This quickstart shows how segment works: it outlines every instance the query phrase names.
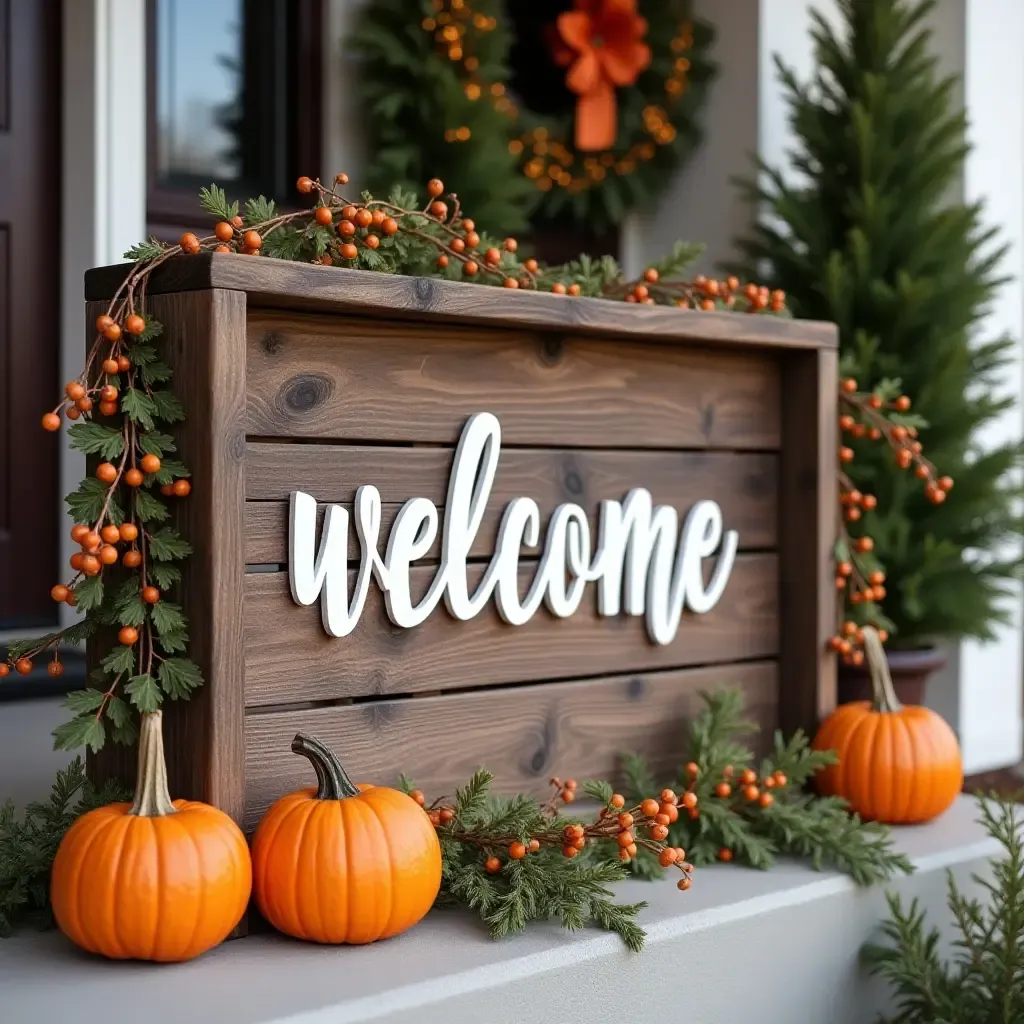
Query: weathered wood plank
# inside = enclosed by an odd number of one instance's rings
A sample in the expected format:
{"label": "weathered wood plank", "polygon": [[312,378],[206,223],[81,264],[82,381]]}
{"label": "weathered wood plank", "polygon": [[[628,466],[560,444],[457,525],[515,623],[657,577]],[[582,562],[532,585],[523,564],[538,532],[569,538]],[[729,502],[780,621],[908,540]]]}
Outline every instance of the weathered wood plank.
{"label": "weathered wood plank", "polygon": [[782,362],[784,389],[784,448],[781,459],[780,498],[780,546],[786,569],[782,575],[780,597],[783,628],[780,663],[786,686],[780,697],[780,724],[787,730],[803,729],[811,734],[836,705],[836,658],[827,648],[827,640],[836,629],[837,603],[833,557],[839,503],[835,481],[837,441],[837,360],[835,351],[789,353]]}
{"label": "weathered wood plank", "polygon": [[[778,558],[773,554],[739,555],[722,599],[709,614],[685,617],[672,644],[661,646],[649,641],[641,617],[598,617],[591,593],[574,616],[559,620],[542,609],[526,626],[512,627],[502,621],[491,603],[478,617],[466,622],[456,621],[441,608],[416,629],[401,629],[386,619],[380,590],[372,584],[361,622],[348,638],[332,638],[323,631],[318,607],[301,607],[292,603],[286,573],[251,573],[244,578],[246,706],[271,705],[359,696],[398,694],[715,663],[774,656],[779,646],[778,593]],[[422,566],[411,571],[414,598],[425,593],[436,569]],[[521,592],[525,591],[536,565],[523,564]],[[470,566],[471,586],[482,576],[483,566]]]}
{"label": "weathered wood plank", "polygon": [[700,693],[723,687],[742,691],[750,718],[763,727],[761,743],[768,743],[775,717],[778,688],[777,664],[767,661],[692,670],[671,671],[468,693],[248,715],[246,722],[247,829],[252,829],[269,804],[285,793],[314,783],[308,763],[290,752],[291,739],[298,730],[314,735],[334,748],[355,779],[394,785],[400,772],[405,772],[432,798],[451,793],[481,764],[496,772],[495,790],[502,793],[527,792],[547,795],[549,776],[614,779],[621,751],[640,750],[666,779],[680,765],[685,724],[701,707]]}
{"label": "weathered wood plank", "polygon": [[[721,506],[726,528],[738,530],[741,550],[765,550],[775,547],[778,529],[777,501],[778,455],[766,453],[603,451],[540,449],[508,449],[502,455],[483,524],[472,550],[475,557],[491,554],[503,510],[512,499],[524,495],[535,499],[543,512],[545,530],[548,516],[562,502],[582,504],[596,525],[599,500],[620,499],[633,487],[647,487],[656,503],[670,505],[684,514],[698,499],[712,499]],[[357,486],[371,483],[379,489],[384,504],[382,536],[386,536],[402,502],[412,497],[426,497],[443,508],[453,452],[447,449],[249,443],[247,447],[246,563],[287,563],[288,497],[293,490],[303,490],[323,502],[351,506]],[[359,545],[353,531],[350,553],[355,556]],[[437,557],[438,544],[429,557]]]}
{"label": "weathered wood plank", "polygon": [[776,449],[780,438],[780,393],[777,357],[770,353],[732,352],[636,344],[625,350],[619,341],[543,336],[510,330],[503,332],[308,316],[272,311],[250,311],[247,352],[249,434],[257,437],[455,444],[469,415],[486,410],[499,417],[506,445],[606,448],[681,448]]}
{"label": "weathered wood plank", "polygon": [[[804,348],[835,347],[838,342],[835,325],[805,320],[785,320],[771,317],[689,311],[663,306],[641,306],[604,300],[563,297],[523,290],[511,291],[468,284],[316,266],[278,260],[206,253],[169,260],[157,269],[147,283],[148,293],[214,288],[236,289],[248,293],[250,308],[255,305],[412,319],[422,322],[452,322],[507,326],[510,322],[545,330],[617,335],[646,342],[710,342],[752,348]],[[124,264],[90,270],[85,277],[86,299],[110,299],[131,267]]]}

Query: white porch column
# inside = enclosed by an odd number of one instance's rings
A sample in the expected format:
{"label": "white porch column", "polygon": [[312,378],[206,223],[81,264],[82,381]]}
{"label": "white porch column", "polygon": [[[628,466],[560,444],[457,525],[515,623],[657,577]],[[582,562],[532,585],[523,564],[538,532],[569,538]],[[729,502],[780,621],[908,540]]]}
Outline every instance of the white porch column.
{"label": "white porch column", "polygon": [[[146,236],[146,172],[145,3],[140,0],[64,0],[62,167],[61,312],[61,382],[73,379],[80,371],[86,342],[82,275],[90,267],[121,262],[123,252]],[[66,447],[62,453],[60,476],[61,554],[65,565],[73,550],[63,496],[77,486],[84,472],[84,458]],[[71,609],[61,607],[65,625],[75,617]]]}
{"label": "white porch column", "polygon": [[[989,426],[978,440],[983,447],[1021,438],[1024,421],[1024,225],[1024,66],[1019,57],[1020,40],[1024,38],[1024,6],[1014,0],[962,0],[964,30],[961,39],[964,82],[964,100],[970,122],[971,151],[964,170],[963,193],[966,202],[984,201],[986,224],[1000,227],[1000,241],[1011,247],[1000,270],[1013,279],[1002,287],[979,333],[979,340],[1010,334],[1016,341],[1015,359],[1004,371],[1001,391],[1015,399],[1017,407]],[[1022,754],[1022,641],[1024,637],[1024,604],[1019,586],[1005,605],[1013,621],[998,630],[996,639],[987,645],[971,640],[960,645],[958,664],[958,725],[966,769],[969,773],[1018,763]],[[1019,542],[1003,553],[1021,558]]]}

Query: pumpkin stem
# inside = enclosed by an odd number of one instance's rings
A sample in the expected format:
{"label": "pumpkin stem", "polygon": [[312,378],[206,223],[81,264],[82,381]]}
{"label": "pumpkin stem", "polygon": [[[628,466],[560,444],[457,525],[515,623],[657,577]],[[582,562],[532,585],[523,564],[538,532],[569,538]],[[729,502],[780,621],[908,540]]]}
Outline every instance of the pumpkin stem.
{"label": "pumpkin stem", "polygon": [[875,628],[871,626],[863,626],[864,644],[873,693],[873,710],[880,712],[892,713],[901,711],[903,706],[897,698],[894,689],[884,648]]}
{"label": "pumpkin stem", "polygon": [[165,816],[176,812],[169,792],[162,734],[162,712],[142,713],[141,720],[138,755],[138,769],[134,800],[128,814],[146,817]]}
{"label": "pumpkin stem", "polygon": [[351,781],[334,752],[318,739],[299,732],[294,738],[291,745],[292,751],[306,757],[311,763],[317,775],[318,785],[316,800],[338,800],[358,795],[360,791]]}

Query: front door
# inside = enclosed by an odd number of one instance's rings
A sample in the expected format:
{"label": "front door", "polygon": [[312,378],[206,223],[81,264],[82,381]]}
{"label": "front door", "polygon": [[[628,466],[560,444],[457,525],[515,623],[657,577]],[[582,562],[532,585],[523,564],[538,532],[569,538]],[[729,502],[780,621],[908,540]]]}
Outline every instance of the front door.
{"label": "front door", "polygon": [[40,428],[41,415],[54,405],[59,394],[58,367],[60,319],[60,181],[60,0],[0,0],[0,630],[34,628],[55,622],[56,610],[48,591],[56,580],[58,555],[57,459],[60,440]]}

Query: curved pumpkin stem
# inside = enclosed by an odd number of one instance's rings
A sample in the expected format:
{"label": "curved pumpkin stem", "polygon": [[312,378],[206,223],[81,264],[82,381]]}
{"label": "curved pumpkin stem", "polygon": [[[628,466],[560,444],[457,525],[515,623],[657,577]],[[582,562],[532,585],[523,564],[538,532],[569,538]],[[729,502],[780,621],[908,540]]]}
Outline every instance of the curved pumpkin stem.
{"label": "curved pumpkin stem", "polygon": [[156,817],[176,813],[169,791],[162,735],[162,712],[142,713],[141,720],[138,755],[138,770],[134,801],[128,813],[135,816]]}
{"label": "curved pumpkin stem", "polygon": [[897,698],[893,685],[886,655],[881,641],[875,628],[871,626],[863,626],[864,644],[873,693],[873,709],[878,712],[893,713],[902,710],[903,706]]}
{"label": "curved pumpkin stem", "polygon": [[291,745],[292,751],[306,757],[311,763],[317,775],[318,783],[317,800],[338,800],[358,795],[360,791],[351,781],[334,752],[319,740],[306,734],[298,733],[294,738]]}

